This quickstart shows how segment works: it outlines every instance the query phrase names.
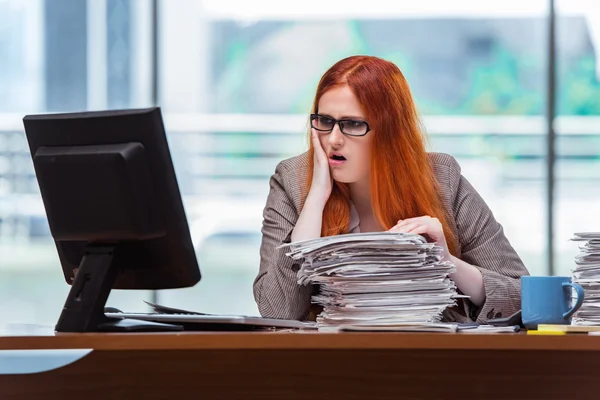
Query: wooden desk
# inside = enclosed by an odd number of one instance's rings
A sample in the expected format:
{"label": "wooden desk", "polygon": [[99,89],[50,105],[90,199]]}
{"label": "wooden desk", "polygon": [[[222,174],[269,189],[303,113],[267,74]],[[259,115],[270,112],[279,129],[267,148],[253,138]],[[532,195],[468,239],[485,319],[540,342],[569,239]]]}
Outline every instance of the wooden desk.
{"label": "wooden desk", "polygon": [[93,349],[89,354],[69,365],[38,374],[0,375],[0,400],[24,399],[212,399],[404,399],[571,399],[600,398],[600,337],[584,335],[554,336],[529,336],[522,334],[477,335],[473,334],[444,334],[354,333],[340,334],[258,332],[252,333],[100,334],[65,334],[25,337],[0,337],[0,350],[69,349]]}

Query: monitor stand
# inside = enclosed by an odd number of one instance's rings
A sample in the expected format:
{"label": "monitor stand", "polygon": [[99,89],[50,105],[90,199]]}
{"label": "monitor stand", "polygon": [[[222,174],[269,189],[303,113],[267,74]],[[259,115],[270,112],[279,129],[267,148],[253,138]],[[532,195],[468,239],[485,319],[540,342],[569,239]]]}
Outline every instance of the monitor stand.
{"label": "monitor stand", "polygon": [[118,270],[113,264],[113,254],[118,244],[116,245],[88,245],[78,268],[64,307],[55,328],[57,332],[102,332],[179,331],[183,330],[183,326],[130,319],[109,318],[104,315],[104,307],[118,275]]}

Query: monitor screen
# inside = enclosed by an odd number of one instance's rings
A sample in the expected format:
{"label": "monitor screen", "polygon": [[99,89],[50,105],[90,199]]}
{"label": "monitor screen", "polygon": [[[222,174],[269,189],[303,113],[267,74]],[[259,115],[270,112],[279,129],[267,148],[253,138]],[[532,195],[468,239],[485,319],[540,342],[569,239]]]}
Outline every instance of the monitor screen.
{"label": "monitor screen", "polygon": [[[76,294],[73,287],[68,297],[73,297],[71,306],[79,309],[78,319],[87,318],[81,308],[92,307],[95,318],[101,318],[98,313],[111,289],[162,289],[188,287],[196,284],[201,278],[166,137],[160,109],[155,107],[146,109],[39,115],[29,115],[24,118],[25,130],[51,233],[55,242],[66,282],[78,287]],[[60,318],[75,319],[68,316],[69,298]],[[85,291],[91,292],[87,301],[94,304],[83,306],[81,300],[86,295]],[[80,327],[66,330],[84,331],[97,329]],[[82,321],[73,321],[78,326]],[[85,277],[79,275],[85,270]]]}

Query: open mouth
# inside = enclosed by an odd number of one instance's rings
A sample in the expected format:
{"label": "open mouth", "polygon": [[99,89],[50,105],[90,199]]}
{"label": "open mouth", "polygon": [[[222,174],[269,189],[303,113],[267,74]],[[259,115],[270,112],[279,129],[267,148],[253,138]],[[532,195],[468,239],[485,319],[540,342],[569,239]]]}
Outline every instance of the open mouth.
{"label": "open mouth", "polygon": [[337,161],[345,161],[346,159],[345,157],[341,155],[333,154],[330,158]]}

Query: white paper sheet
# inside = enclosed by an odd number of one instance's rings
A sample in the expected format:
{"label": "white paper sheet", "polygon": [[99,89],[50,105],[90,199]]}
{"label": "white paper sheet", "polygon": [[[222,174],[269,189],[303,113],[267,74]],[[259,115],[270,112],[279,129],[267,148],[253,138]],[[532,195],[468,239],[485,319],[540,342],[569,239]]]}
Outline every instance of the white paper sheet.
{"label": "white paper sheet", "polygon": [[401,327],[413,329],[420,324],[438,324],[445,309],[456,304],[456,299],[467,296],[458,296],[455,283],[447,277],[456,270],[452,263],[441,261],[442,249],[434,243],[429,243],[420,235],[400,233],[379,232],[341,235],[286,244],[288,256],[302,261],[298,276],[298,283],[302,285],[314,284],[320,288],[320,292],[312,297],[313,302],[324,306],[324,310],[317,318],[317,325],[320,330],[338,329],[343,326],[349,329],[371,328],[375,326],[382,329],[398,330],[401,324],[415,324]]}
{"label": "white paper sheet", "polygon": [[574,234],[573,241],[585,242],[579,245],[579,252],[575,257],[575,266],[572,271],[572,281],[579,284],[583,287],[585,294],[585,299],[579,310],[573,316],[572,325],[600,325],[600,232],[583,232]]}

